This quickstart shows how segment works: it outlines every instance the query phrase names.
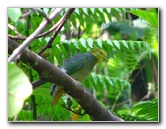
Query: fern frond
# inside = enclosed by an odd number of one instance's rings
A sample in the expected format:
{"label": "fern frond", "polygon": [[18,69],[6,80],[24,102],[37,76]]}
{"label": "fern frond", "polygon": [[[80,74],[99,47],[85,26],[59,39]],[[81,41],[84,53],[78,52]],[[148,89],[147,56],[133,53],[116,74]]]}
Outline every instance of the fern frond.
{"label": "fern frond", "polygon": [[123,41],[111,40],[108,39],[106,40],[97,39],[95,40],[91,38],[87,39],[81,38],[78,40],[73,39],[71,40],[65,40],[61,42],[58,44],[53,45],[54,49],[58,52],[54,52],[55,55],[59,63],[61,64],[62,63],[61,59],[62,61],[61,55],[62,57],[64,53],[65,60],[68,57],[70,57],[66,54],[68,53],[72,55],[73,55],[79,52],[83,53],[96,47],[104,49],[107,53],[108,54],[108,58],[112,58],[119,57],[123,59],[126,58],[126,60],[130,59],[132,55],[138,55],[140,58],[140,56],[142,53],[144,51],[149,54],[149,58],[151,58],[151,51],[149,46],[146,42],[142,41],[129,41],[121,40]]}
{"label": "fern frond", "polygon": [[129,109],[120,110],[115,114],[117,115],[126,121],[158,121],[159,116],[158,115],[158,99],[155,99],[153,100],[138,102],[129,110]]}
{"label": "fern frond", "polygon": [[115,94],[121,91],[122,90],[124,89],[122,88],[128,89],[128,93],[130,96],[131,91],[131,87],[129,82],[124,80],[112,77],[102,75],[94,73],[91,73],[88,78],[84,81],[84,85],[89,89],[93,87],[90,86],[92,86],[97,90],[95,91],[99,91],[103,93],[104,93],[105,89],[106,90],[110,93],[108,94]]}
{"label": "fern frond", "polygon": [[[67,32],[69,31],[70,25],[74,26],[75,29],[76,27],[76,29],[81,26],[81,27],[86,28],[88,27],[86,26],[92,26],[92,24],[105,23],[113,22],[112,21],[113,16],[118,22],[121,19],[119,18],[123,16],[124,20],[126,17],[126,13],[128,9],[124,8],[76,8],[72,15],[71,15],[69,20],[71,24],[65,23],[64,27]],[[61,14],[61,15],[65,15],[63,14],[68,10],[64,10]]]}
{"label": "fern frond", "polygon": [[134,113],[138,116],[143,116],[147,118],[148,120],[157,121],[158,121],[158,99],[153,99],[155,100],[146,101],[138,102],[138,103],[134,105],[133,110]]}

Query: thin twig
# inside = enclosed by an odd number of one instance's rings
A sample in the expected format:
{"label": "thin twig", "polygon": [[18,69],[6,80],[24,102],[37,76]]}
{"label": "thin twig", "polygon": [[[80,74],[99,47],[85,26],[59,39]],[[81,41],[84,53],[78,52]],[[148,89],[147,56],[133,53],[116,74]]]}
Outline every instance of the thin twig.
{"label": "thin twig", "polygon": [[37,8],[32,8],[31,10],[39,12],[41,15],[45,17],[45,18],[48,22],[52,22],[50,20],[45,13],[41,10]]}
{"label": "thin twig", "polygon": [[56,31],[54,31],[54,32],[47,44],[45,45],[43,49],[38,52],[38,55],[41,55],[48,47],[49,49],[51,45],[57,34],[56,35]]}
{"label": "thin twig", "polygon": [[17,36],[9,35],[8,33],[8,37],[12,39],[19,40],[24,40],[28,38],[26,37],[21,36]]}
{"label": "thin twig", "polygon": [[[69,14],[72,12],[67,12],[54,26],[47,31],[43,33],[38,35],[37,37],[36,35],[36,38],[40,38],[45,36],[54,31],[55,30],[59,30],[62,28],[60,26],[62,25],[63,26],[66,21],[65,22],[65,18],[67,21]],[[26,37],[22,37],[18,36],[8,35],[9,38],[19,40],[24,40],[28,38]],[[57,31],[56,33],[58,33]],[[52,36],[53,38],[53,35]]]}
{"label": "thin twig", "polygon": [[44,34],[42,34],[39,36],[43,35],[42,36],[48,33],[49,31],[49,33],[54,30],[55,30],[53,34],[48,42],[44,47],[38,54],[40,55],[48,48],[50,48],[53,42],[53,41],[61,29],[64,24],[68,19],[74,10],[75,9],[68,9],[68,10],[64,16],[53,26],[50,30],[45,33],[45,34],[43,33]]}
{"label": "thin twig", "polygon": [[[19,58],[19,56],[26,47],[34,40],[37,36],[38,35],[45,29],[43,28],[46,28],[48,24],[48,21],[46,20],[44,20],[34,32],[21,44],[18,48],[14,50],[10,57],[8,59],[9,62],[14,61],[18,56]],[[64,9],[62,8],[58,8],[54,10],[49,16],[49,18],[51,21],[55,19],[54,18]]]}
{"label": "thin twig", "polygon": [[[20,18],[24,18],[28,16],[35,11],[39,12],[42,16],[44,16],[47,21],[50,22],[52,22],[50,20],[44,12],[37,8],[30,8],[32,9],[28,12],[22,15]],[[18,36],[8,35],[8,37],[10,37],[12,39],[21,40],[25,40],[27,37],[22,36],[16,29],[15,27],[9,24],[8,23],[8,27],[10,27],[17,35]],[[35,37],[38,38],[38,37],[39,36]]]}
{"label": "thin twig", "polygon": [[14,26],[8,23],[8,27],[15,32],[17,36],[22,37],[23,37],[17,30]]}
{"label": "thin twig", "polygon": [[147,94],[142,98],[138,101],[142,101],[146,99],[150,99],[149,98],[151,94],[151,92],[152,91],[148,90]]}
{"label": "thin twig", "polygon": [[20,18],[25,18],[29,16],[30,14],[34,12],[32,9],[30,11],[23,14]]}
{"label": "thin twig", "polygon": [[[73,8],[69,9],[68,10],[64,16],[51,28],[46,32],[42,33],[43,34],[38,35],[39,38],[44,36],[47,35],[52,32],[52,31],[61,29],[60,26],[62,25],[63,27],[64,24],[68,19],[71,14],[74,10]],[[59,26],[59,29],[58,28]],[[58,32],[57,31],[57,33],[58,33]]]}

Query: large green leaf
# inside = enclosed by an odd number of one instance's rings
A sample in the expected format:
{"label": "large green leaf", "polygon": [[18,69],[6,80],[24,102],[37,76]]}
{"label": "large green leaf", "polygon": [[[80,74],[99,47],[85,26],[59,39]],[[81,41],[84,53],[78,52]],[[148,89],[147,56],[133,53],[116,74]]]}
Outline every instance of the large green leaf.
{"label": "large green leaf", "polygon": [[145,20],[155,27],[156,28],[158,29],[158,15],[156,13],[144,11],[145,10],[131,10],[130,12],[135,15],[136,15],[141,18]]}
{"label": "large green leaf", "polygon": [[8,8],[8,16],[11,20],[15,22],[19,20],[19,19],[22,14],[20,8]]}
{"label": "large green leaf", "polygon": [[18,68],[15,64],[9,63],[8,64],[8,117],[13,117],[18,114],[21,110],[23,106],[24,101],[31,95],[32,91],[32,87],[31,83],[30,83],[28,78],[23,71]]}

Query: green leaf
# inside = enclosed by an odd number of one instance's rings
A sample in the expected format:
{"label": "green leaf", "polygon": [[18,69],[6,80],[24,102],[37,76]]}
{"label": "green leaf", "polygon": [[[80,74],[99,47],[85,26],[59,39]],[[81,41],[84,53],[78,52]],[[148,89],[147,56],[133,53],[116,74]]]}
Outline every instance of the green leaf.
{"label": "green leaf", "polygon": [[95,84],[96,86],[98,78],[97,74],[93,73],[92,72],[92,77]]}
{"label": "green leaf", "polygon": [[47,15],[49,14],[50,9],[48,8],[43,8],[43,12]]}
{"label": "green leaf", "polygon": [[125,40],[122,40],[123,45],[128,49],[129,49],[128,45]]}
{"label": "green leaf", "polygon": [[51,97],[50,94],[50,90],[47,88],[38,88],[34,89],[34,90],[32,94],[35,95],[39,95],[47,97]]}
{"label": "green leaf", "polygon": [[105,24],[105,19],[103,11],[103,8],[99,8],[101,9],[97,9],[97,11],[99,15],[99,17],[101,18],[101,22],[102,20]]}
{"label": "green leaf", "polygon": [[84,48],[88,48],[86,46],[86,40],[82,38],[79,39],[79,40],[81,44]]}
{"label": "green leaf", "polygon": [[60,43],[60,36],[56,36],[56,37],[53,42],[55,43],[55,45]]}
{"label": "green leaf", "polygon": [[65,59],[69,58],[69,56],[68,52],[65,48],[64,44],[59,44],[60,49],[62,50],[64,55]]}
{"label": "green leaf", "polygon": [[98,75],[98,83],[100,91],[100,92],[104,93],[104,79],[102,75]]}
{"label": "green leaf", "polygon": [[99,47],[102,48],[102,40],[100,39],[98,39],[96,40]]}
{"label": "green leaf", "polygon": [[98,8],[98,9],[102,14],[103,12],[103,8]]}
{"label": "green leaf", "polygon": [[132,40],[130,43],[131,48],[134,50],[134,42]]}
{"label": "green leaf", "polygon": [[32,91],[32,87],[31,83],[30,83],[28,78],[23,71],[14,64],[10,63],[8,63],[8,117],[12,118],[13,117],[17,115],[21,110],[23,107],[24,101],[31,95]]}
{"label": "green leaf", "polygon": [[111,12],[111,8],[103,8],[106,9],[106,10],[109,14]]}
{"label": "green leaf", "polygon": [[77,49],[79,49],[78,44],[79,43],[75,40],[77,39],[71,39],[71,41]]}
{"label": "green leaf", "polygon": [[113,41],[113,42],[115,46],[119,49],[120,49],[120,43],[116,40]]}
{"label": "green leaf", "polygon": [[136,15],[141,18],[145,20],[155,27],[157,30],[158,28],[158,15],[156,13],[144,11],[145,10],[131,10],[130,12],[135,15]]}
{"label": "green leaf", "polygon": [[90,8],[90,9],[93,15],[94,13],[95,15],[95,8]]}
{"label": "green leaf", "polygon": [[87,39],[88,45],[90,48],[93,48],[93,42],[94,42],[92,38],[89,38]]}
{"label": "green leaf", "polygon": [[67,22],[64,24],[64,30],[67,32],[71,31],[70,30],[70,28]]}
{"label": "green leaf", "polygon": [[17,22],[22,14],[20,8],[8,8],[8,16],[12,21]]}
{"label": "green leaf", "polygon": [[75,18],[76,16],[76,14],[74,14],[69,17],[73,20],[71,21],[73,26],[75,27],[73,28],[77,28],[77,23]]}
{"label": "green leaf", "polygon": [[75,14],[76,12],[79,16],[80,14],[79,9],[77,7],[75,10]]}
{"label": "green leaf", "polygon": [[[72,53],[74,54],[78,52],[78,49],[81,52],[86,52],[88,48],[93,48],[98,47],[103,49],[107,51],[108,56],[110,56],[114,58],[117,57],[123,58],[123,60],[128,57],[129,52],[132,53],[133,57],[136,56],[141,55],[141,51],[146,53],[139,57],[142,57],[147,53],[149,54],[149,58],[151,58],[151,50],[149,46],[146,42],[142,41],[136,41],[116,40],[112,40],[108,39],[104,40],[99,39],[87,38],[89,39],[81,38],[79,40],[75,39],[72,39],[70,40],[65,43],[64,41],[61,43],[60,44],[61,47],[59,48],[61,52],[65,52],[62,47],[61,45],[71,44],[69,46],[69,47]],[[67,52],[66,54],[68,54]],[[140,59],[142,58],[138,58]]]}
{"label": "green leaf", "polygon": [[114,15],[118,21],[120,21],[119,16],[119,14],[116,8],[111,8],[111,10]]}
{"label": "green leaf", "polygon": [[144,101],[136,103],[133,108],[132,107],[134,113],[138,116],[141,115],[139,116],[143,116],[149,120],[151,120],[155,121],[153,120],[157,121],[158,119],[158,99],[154,99],[149,101]]}
{"label": "green leaf", "polygon": [[53,45],[52,50],[54,54],[54,55],[58,61],[58,62],[61,66],[63,62],[61,53],[59,49],[55,46],[54,47]]}
{"label": "green leaf", "polygon": [[89,15],[88,12],[87,8],[82,8],[83,12],[87,15]]}
{"label": "green leaf", "polygon": [[125,20],[126,18],[126,8],[120,8],[122,14],[124,18]]}
{"label": "green leaf", "polygon": [[[105,79],[105,82],[107,90],[110,91],[111,87],[112,89],[112,85],[113,85],[111,80],[110,77],[107,76],[103,79]],[[112,91],[112,90],[111,89],[111,91]]]}
{"label": "green leaf", "polygon": [[106,42],[108,44],[112,46],[113,48],[113,42],[112,44],[111,40],[107,39]]}

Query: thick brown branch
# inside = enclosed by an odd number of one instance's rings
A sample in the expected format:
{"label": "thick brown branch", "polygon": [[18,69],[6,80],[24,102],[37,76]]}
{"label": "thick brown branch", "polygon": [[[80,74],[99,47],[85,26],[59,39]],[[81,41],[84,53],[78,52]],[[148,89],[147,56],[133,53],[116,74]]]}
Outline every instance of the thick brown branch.
{"label": "thick brown branch", "polygon": [[[42,79],[50,82],[58,84],[64,86],[64,88],[65,92],[74,98],[81,106],[85,111],[88,114],[96,121],[124,121],[118,117],[114,115],[109,111],[103,107],[102,106],[93,96],[91,93],[84,88],[83,87],[80,83],[76,81],[69,76],[63,72],[58,68],[52,64],[36,54],[27,49],[24,49],[22,55],[21,54],[20,59],[23,63],[27,64],[26,63],[30,64],[31,67],[38,72]],[[15,49],[20,45],[11,39],[8,39],[8,51],[10,55],[13,51]]]}

